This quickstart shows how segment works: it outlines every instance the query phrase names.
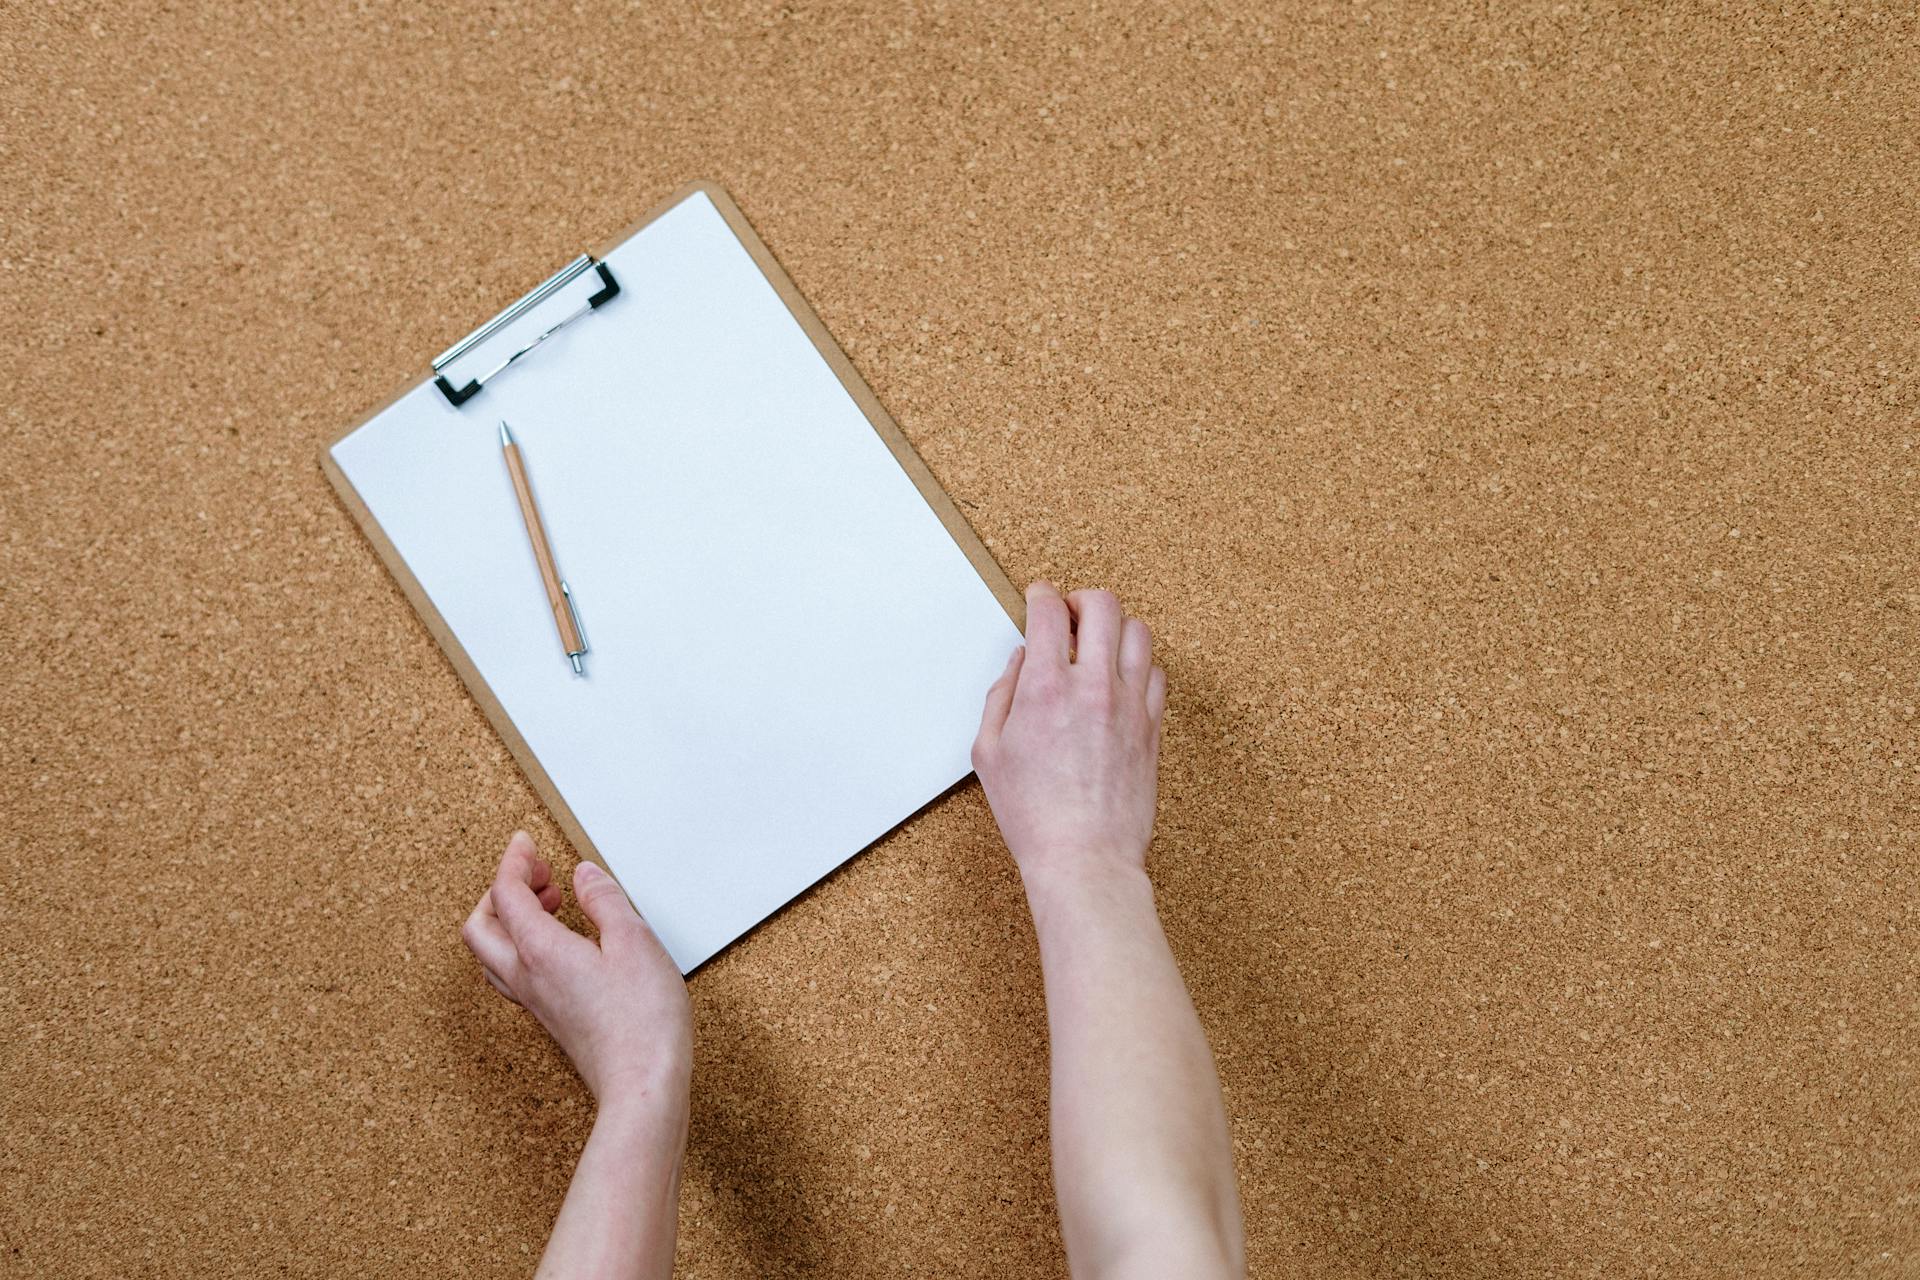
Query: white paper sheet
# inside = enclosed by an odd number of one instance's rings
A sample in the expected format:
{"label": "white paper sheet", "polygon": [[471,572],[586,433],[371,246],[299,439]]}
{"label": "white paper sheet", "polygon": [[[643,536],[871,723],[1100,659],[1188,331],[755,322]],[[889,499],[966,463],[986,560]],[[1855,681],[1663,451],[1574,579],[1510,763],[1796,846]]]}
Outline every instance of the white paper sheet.
{"label": "white paper sheet", "polygon": [[[983,697],[1020,635],[706,195],[694,193],[607,256],[623,294],[562,331],[457,411],[426,382],[334,447],[333,456],[444,618],[598,850],[685,972],[702,962],[965,775]],[[502,416],[518,436],[561,572],[571,586],[591,650],[581,679],[564,659],[496,440]]]}

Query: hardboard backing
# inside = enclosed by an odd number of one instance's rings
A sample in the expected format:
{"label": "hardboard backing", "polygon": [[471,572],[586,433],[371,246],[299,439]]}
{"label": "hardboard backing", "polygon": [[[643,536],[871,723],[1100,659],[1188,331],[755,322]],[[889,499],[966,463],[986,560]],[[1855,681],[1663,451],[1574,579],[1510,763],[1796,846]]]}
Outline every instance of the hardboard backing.
{"label": "hardboard backing", "polygon": [[[1915,984],[1920,676],[1920,272],[1920,44],[1911,8],[1738,6],[882,5],[240,6],[0,6],[0,443],[0,1275],[526,1275],[591,1122],[590,1100],[535,1024],[488,989],[456,935],[512,828],[527,826],[565,873],[575,851],[312,462],[316,451],[430,356],[691,174],[725,183],[1010,577],[1113,587],[1151,626],[1172,687],[1153,873],[1170,938],[1221,1067],[1256,1276],[1908,1276],[1920,1269],[1920,988]],[[1063,1275],[1048,1178],[1044,1009],[1021,892],[976,785],[933,805],[694,976],[696,1067],[679,1270],[691,1277]]]}
{"label": "hardboard backing", "polygon": [[[600,259],[692,193],[703,193],[710,199],[950,535],[1017,626],[1024,627],[1024,597],[1005,574],[897,425],[869,388],[728,193],[714,182],[694,181],[682,186],[618,235],[592,250]],[[556,823],[580,856],[606,864],[564,799],[448,625],[332,455],[332,448],[422,381],[415,376],[320,451],[320,465],[339,498],[403,592],[481,710],[499,734]]]}

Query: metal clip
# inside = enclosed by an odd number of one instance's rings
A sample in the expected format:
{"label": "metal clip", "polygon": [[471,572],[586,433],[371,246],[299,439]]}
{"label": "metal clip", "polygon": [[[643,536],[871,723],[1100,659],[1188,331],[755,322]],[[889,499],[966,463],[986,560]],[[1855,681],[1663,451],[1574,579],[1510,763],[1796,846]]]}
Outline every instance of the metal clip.
{"label": "metal clip", "polygon": [[[618,295],[620,288],[606,264],[597,262],[589,255],[583,254],[503,312],[443,353],[432,362],[436,384],[453,406],[459,406],[479,392],[485,383],[540,345],[559,330]],[[443,372],[445,368],[519,319],[590,269],[597,271],[602,287],[587,299],[582,306],[546,328],[531,340],[510,354],[498,365],[457,388],[450,383]]]}
{"label": "metal clip", "polygon": [[580,649],[568,651],[567,655],[576,674],[583,674],[584,670],[581,658],[590,651],[584,629],[582,625],[568,584],[563,580],[560,584],[560,590],[566,602],[575,630],[580,639]]}

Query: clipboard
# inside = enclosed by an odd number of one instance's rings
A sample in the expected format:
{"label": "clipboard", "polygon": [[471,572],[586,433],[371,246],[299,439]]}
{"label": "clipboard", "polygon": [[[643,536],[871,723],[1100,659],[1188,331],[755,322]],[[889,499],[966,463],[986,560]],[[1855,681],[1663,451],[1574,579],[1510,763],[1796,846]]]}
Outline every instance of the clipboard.
{"label": "clipboard", "polygon": [[[700,196],[711,204],[831,374],[1013,628],[1014,637],[1024,626],[1024,599],[730,197],[718,185],[697,181],[679,189],[612,242],[575,260],[430,363],[432,392],[463,416],[476,411],[475,430],[492,431],[486,403],[496,379],[510,383],[518,365],[537,370],[549,343],[564,344],[563,330],[583,330],[645,290],[646,282],[620,278],[606,259],[675,209]],[[424,394],[422,380],[414,380],[323,449],[321,466],[341,500],[576,850],[621,878],[619,859],[607,858],[492,686],[477,661],[338,459],[341,448],[403,400]],[[691,971],[722,947],[690,943],[677,947],[662,934],[684,971]],[[887,823],[873,838],[881,836],[966,776],[965,772]],[[871,843],[870,839],[799,886],[800,891]],[[623,885],[648,917],[646,886]],[[593,600],[581,601],[588,632],[593,631]],[[524,607],[530,616],[540,615],[538,600],[530,597]],[[557,493],[545,501],[563,508],[568,498]],[[533,464],[538,485],[539,453],[535,447]]]}

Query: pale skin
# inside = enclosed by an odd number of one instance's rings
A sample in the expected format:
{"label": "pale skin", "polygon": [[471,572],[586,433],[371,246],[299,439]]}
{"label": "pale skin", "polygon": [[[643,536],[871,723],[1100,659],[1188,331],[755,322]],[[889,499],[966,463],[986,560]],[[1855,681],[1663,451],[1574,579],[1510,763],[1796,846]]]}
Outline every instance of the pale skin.
{"label": "pale skin", "polygon": [[[987,693],[972,760],[1023,883],[1039,942],[1050,1037],[1053,1171],[1069,1268],[1076,1280],[1244,1276],[1243,1234],[1226,1117],[1210,1051],[1159,922],[1144,862],[1153,827],[1166,676],[1152,661],[1149,629],[1105,591],[1058,592],[1043,582],[1028,589],[1027,642]],[[596,1118],[537,1275],[666,1278],[672,1270],[680,1176],[688,1125],[692,1035],[687,990],[674,964],[614,880],[590,863],[576,869],[573,889],[599,940],[585,938],[554,919],[562,894],[526,833],[517,833],[462,932],[493,987],[531,1012],[565,1050],[597,1101]]]}

